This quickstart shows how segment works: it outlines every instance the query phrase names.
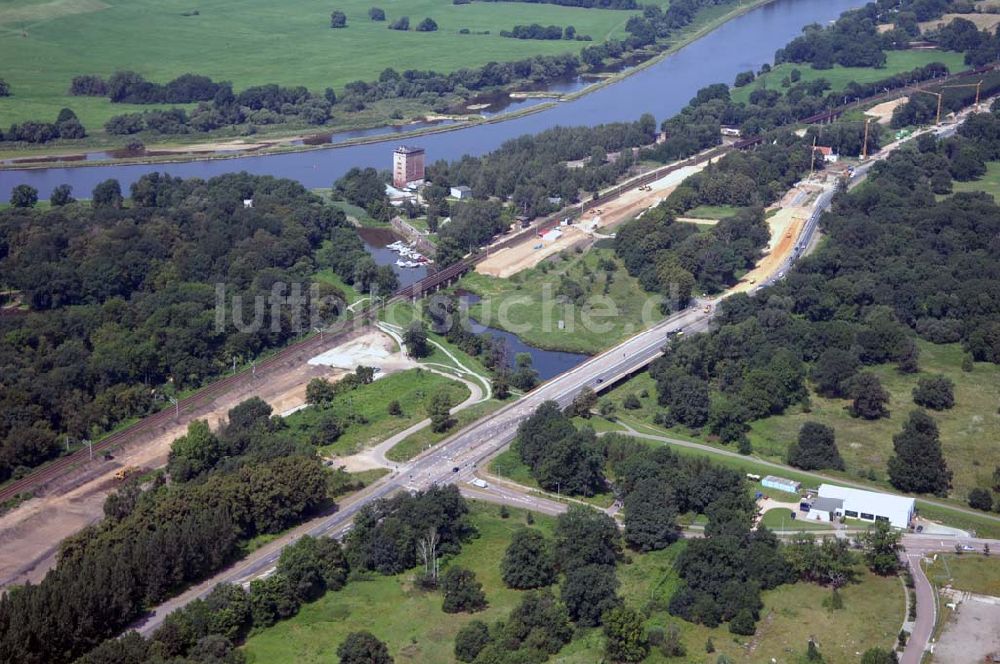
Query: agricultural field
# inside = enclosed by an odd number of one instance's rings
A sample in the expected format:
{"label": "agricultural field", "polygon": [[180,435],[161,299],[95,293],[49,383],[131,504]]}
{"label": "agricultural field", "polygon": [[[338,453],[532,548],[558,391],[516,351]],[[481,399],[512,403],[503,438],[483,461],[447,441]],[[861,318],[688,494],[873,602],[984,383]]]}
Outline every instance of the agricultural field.
{"label": "agricultural field", "polygon": [[[71,77],[82,74],[108,75],[119,69],[131,69],[160,84],[188,71],[232,82],[237,90],[260,84],[304,85],[317,93],[330,86],[339,92],[348,81],[376,79],[384,68],[447,71],[545,54],[577,53],[585,42],[522,40],[499,37],[499,32],[517,24],[574,25],[579,35],[590,35],[595,42],[626,36],[625,23],[632,12],[506,2],[453,5],[450,0],[340,0],[332,4],[313,0],[290,0],[279,5],[263,0],[246,0],[237,5],[218,0],[194,3],[183,0],[7,0],[0,8],[0,75],[12,86],[13,96],[0,100],[0,117],[5,125],[30,119],[52,121],[62,107],[73,107],[84,125],[93,132],[113,115],[152,108],[112,104],[106,99],[68,96]],[[336,9],[347,14],[347,28],[330,29],[330,12]],[[411,17],[411,31],[387,30],[388,23],[404,15]],[[419,33],[412,28],[427,16],[440,26],[437,32]],[[385,10],[388,22],[372,22],[366,13],[373,4]],[[458,34],[460,29],[491,34]]]}
{"label": "agricultural field", "polygon": [[934,62],[940,62],[946,65],[952,73],[965,70],[963,53],[927,50],[920,51],[888,51],[886,66],[880,69],[834,66],[830,69],[819,70],[807,65],[786,63],[774,67],[771,72],[760,76],[751,84],[738,88],[732,88],[731,94],[734,101],[747,101],[752,91],[758,87],[765,87],[782,91],[781,80],[790,74],[792,69],[798,69],[801,73],[801,80],[806,82],[821,78],[826,79],[831,85],[831,90],[842,90],[852,81],[864,84],[887,78],[898,73],[912,70]]}
{"label": "agricultural field", "polygon": [[[334,443],[321,447],[322,452],[343,456],[352,454],[365,447],[381,441],[427,418],[426,406],[432,395],[441,390],[447,390],[454,405],[467,399],[470,391],[464,384],[418,368],[387,376],[351,391],[340,394],[325,408],[308,407],[285,418],[291,430],[306,432],[313,429],[316,422],[325,412],[333,412],[340,422],[348,423],[343,433]],[[388,414],[388,404],[397,400],[402,406],[403,415],[395,416]]]}
{"label": "agricultural field", "polygon": [[[396,662],[437,664],[454,661],[452,650],[456,632],[474,618],[490,623],[506,616],[519,600],[520,592],[504,588],[499,573],[499,562],[514,530],[526,526],[524,511],[510,508],[507,520],[499,516],[497,507],[473,503],[472,520],[480,535],[463,546],[462,552],[446,564],[458,564],[473,570],[484,588],[490,606],[478,614],[443,614],[440,595],[415,589],[412,572],[390,577],[372,576],[350,581],[346,587],[303,606],[297,616],[251,636],[244,649],[251,664],[310,664],[331,661],[337,646],[349,632],[365,628],[386,642]],[[856,652],[872,645],[889,646],[903,619],[903,590],[897,578],[879,578],[860,570],[860,582],[843,588],[844,610],[831,612],[822,605],[830,590],[809,583],[786,586],[763,594],[764,607],[756,636],[735,638],[725,627],[710,629],[669,617],[664,607],[680,581],[673,570],[673,562],[684,545],[680,543],[667,549],[647,554],[628,554],[630,563],[617,566],[622,596],[630,607],[649,610],[648,626],[677,625],[688,654],[683,660],[666,660],[657,652],[646,659],[651,663],[681,661],[698,663],[715,662],[721,652],[740,662],[769,661],[772,656],[787,662],[788,652],[803,654],[809,637],[814,636],[828,664],[856,663]],[[598,630],[580,630],[572,642],[549,661],[565,664],[592,664],[603,649],[603,634]],[[549,535],[555,521],[550,517],[535,514],[533,527]],[[707,654],[703,644],[711,637],[717,653]],[[817,634],[816,625],[823,625],[822,634]]]}
{"label": "agricultural field", "polygon": [[[566,251],[507,279],[496,278],[474,273],[465,275],[458,286],[483,298],[469,307],[469,314],[484,325],[505,329],[516,334],[527,344],[545,349],[594,354],[638,332],[662,318],[656,297],[643,291],[637,280],[630,276],[612,250],[595,247],[582,254]],[[560,289],[565,280],[572,284],[576,297],[571,299]],[[601,264],[608,265],[610,260],[616,270],[609,272]],[[564,329],[559,328],[559,320],[564,321]]]}

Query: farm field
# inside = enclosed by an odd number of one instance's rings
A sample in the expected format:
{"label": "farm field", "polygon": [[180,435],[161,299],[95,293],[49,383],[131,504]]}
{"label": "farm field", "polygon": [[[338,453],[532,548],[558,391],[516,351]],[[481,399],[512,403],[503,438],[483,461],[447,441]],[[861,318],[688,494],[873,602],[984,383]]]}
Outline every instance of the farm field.
{"label": "farm field", "polygon": [[792,69],[798,69],[801,73],[801,80],[806,82],[822,78],[826,79],[831,85],[831,89],[835,91],[844,89],[852,80],[862,84],[887,78],[895,74],[924,66],[933,62],[940,62],[946,65],[952,73],[965,70],[963,54],[955,52],[935,51],[888,51],[886,65],[883,69],[865,68],[849,68],[836,65],[830,69],[821,70],[815,69],[808,65],[786,63],[775,66],[771,72],[758,77],[754,82],[740,88],[731,88],[732,98],[736,101],[747,101],[752,91],[758,87],[765,86],[770,89],[785,90],[781,86],[782,79],[790,73]]}
{"label": "farm field", "polygon": [[[290,0],[279,5],[261,0],[246,0],[237,6],[220,0],[200,2],[137,0],[7,0],[0,9],[0,62],[4,62],[3,77],[12,86],[13,96],[0,100],[0,117],[5,125],[30,119],[52,121],[61,107],[70,106],[93,134],[112,115],[151,108],[113,104],[102,98],[70,97],[67,92],[73,76],[83,74],[108,75],[119,69],[133,69],[154,82],[164,82],[189,71],[232,82],[236,90],[262,84],[303,85],[318,93],[329,86],[340,92],[345,84],[358,79],[373,80],[386,68],[446,71],[538,55],[580,52],[585,42],[521,40],[499,37],[499,31],[530,22],[576,27],[579,35],[590,35],[595,42],[626,36],[625,23],[632,12],[504,2],[454,5],[448,0],[387,0],[342,0],[332,5],[315,0]],[[334,8],[346,13],[348,25],[345,29],[330,29],[330,13]],[[389,22],[406,14],[412,20],[409,33],[386,29]],[[425,16],[436,20],[439,30],[424,34],[413,29]],[[388,22],[372,22],[366,12],[374,5],[384,8]],[[491,35],[458,34],[465,27],[472,33],[490,31]]]}
{"label": "farm field", "polygon": [[[656,297],[643,291],[637,280],[629,275],[612,250],[595,247],[582,254],[566,250],[534,267],[504,280],[471,272],[458,282],[459,287],[483,297],[482,301],[470,305],[469,314],[484,325],[505,329],[516,334],[527,344],[545,349],[593,354],[605,349],[662,319]],[[600,264],[613,261],[616,270],[608,272]],[[569,287],[579,296],[569,299]],[[564,329],[559,328],[559,320],[564,321]],[[561,291],[564,281],[570,285]]]}
{"label": "farm field", "polygon": [[[485,590],[490,606],[478,614],[443,614],[440,595],[415,589],[410,572],[390,577],[371,576],[349,582],[345,588],[303,606],[297,616],[251,636],[244,649],[251,664],[309,664],[331,661],[337,646],[349,632],[365,628],[386,642],[396,662],[438,664],[454,661],[452,650],[456,632],[474,618],[490,623],[506,616],[519,600],[520,592],[504,588],[499,573],[499,562],[514,530],[525,526],[525,511],[511,508],[509,519],[500,518],[497,507],[473,503],[472,520],[480,535],[464,545],[462,552],[444,565],[459,564],[474,571]],[[771,656],[787,662],[788,652],[803,654],[809,637],[814,635],[828,664],[856,663],[856,652],[872,645],[890,645],[903,617],[903,590],[897,578],[879,578],[861,570],[859,583],[842,588],[845,610],[831,612],[822,605],[830,590],[815,585],[799,583],[763,593],[764,607],[756,636],[735,638],[725,626],[712,630],[670,617],[664,607],[680,581],[672,569],[674,560],[684,546],[682,542],[667,549],[647,554],[628,553],[631,563],[617,566],[624,602],[637,609],[648,608],[647,626],[677,624],[688,655],[682,660],[665,660],[657,651],[645,660],[651,663],[678,661],[701,663],[715,662],[722,652],[740,662],[770,661]],[[565,664],[592,664],[603,650],[603,635],[599,629],[579,631],[574,640],[549,661]],[[550,517],[535,514],[533,527],[549,535],[555,521]],[[707,654],[703,644],[712,637],[717,653]],[[822,634],[816,634],[816,625],[823,625]]]}

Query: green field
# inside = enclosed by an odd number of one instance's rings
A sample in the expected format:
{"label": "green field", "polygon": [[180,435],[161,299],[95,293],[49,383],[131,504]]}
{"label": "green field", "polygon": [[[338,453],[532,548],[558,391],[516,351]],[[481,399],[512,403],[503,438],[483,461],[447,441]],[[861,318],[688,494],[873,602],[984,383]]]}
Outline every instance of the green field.
{"label": "green field", "polygon": [[736,215],[739,212],[744,208],[728,205],[701,205],[682,213],[684,217],[712,220],[717,220]]}
{"label": "green field", "polygon": [[[655,296],[643,292],[636,279],[630,276],[612,250],[595,248],[581,254],[567,252],[543,262],[538,266],[503,279],[472,273],[460,280],[458,286],[483,297],[482,301],[470,306],[470,315],[485,325],[502,328],[518,335],[525,343],[540,348],[593,354],[603,350],[662,319]],[[560,300],[557,295],[563,276],[580,285],[588,304],[580,305]],[[617,266],[606,295],[604,289],[608,274],[597,265],[601,259],[612,259]],[[559,320],[565,321],[565,328],[559,329]]]}
{"label": "green field", "polygon": [[[341,422],[350,422],[343,433],[334,443],[320,448],[324,452],[342,456],[353,454],[362,448],[379,442],[413,425],[427,417],[426,406],[431,396],[439,390],[447,390],[456,405],[470,396],[468,388],[461,383],[421,369],[414,369],[390,375],[346,393],[338,395],[330,405],[322,409],[310,406],[285,418],[293,431],[308,431],[323,412],[333,411]],[[398,400],[403,410],[403,416],[390,416],[387,411],[389,402]],[[352,418],[363,418],[364,422],[353,422]]]}
{"label": "green field", "polygon": [[760,76],[751,84],[738,88],[732,88],[731,94],[734,101],[746,102],[754,89],[761,87],[782,91],[781,82],[795,68],[801,72],[801,81],[811,81],[822,77],[829,82],[833,91],[842,90],[852,81],[863,84],[873,82],[935,62],[940,62],[946,65],[952,73],[965,70],[964,57],[961,52],[925,51],[887,51],[887,65],[882,69],[845,67],[836,65],[830,69],[818,70],[808,65],[786,63],[774,67],[770,73]]}
{"label": "green field", "polygon": [[1000,197],[1000,162],[993,161],[987,163],[987,173],[977,180],[966,182],[953,181],[953,190],[955,193],[962,192],[984,192],[992,195],[995,199]]}
{"label": "green field", "polygon": [[937,585],[941,586],[949,584],[957,589],[980,594],[1000,596],[1000,560],[993,551],[988,558],[980,551],[963,553],[962,555],[948,554],[938,554],[933,562],[926,566],[926,572],[929,579]]}
{"label": "green field", "polygon": [[495,399],[490,400],[470,406],[454,415],[455,424],[445,432],[438,433],[427,427],[410,435],[387,452],[385,457],[392,461],[401,462],[410,460],[422,452],[475,421],[501,408],[505,403]]}
{"label": "green field", "polygon": [[[328,593],[314,603],[303,606],[298,616],[251,636],[244,649],[252,664],[310,664],[333,661],[336,647],[350,631],[367,629],[386,642],[397,663],[441,664],[454,661],[452,654],[455,633],[466,623],[477,618],[489,623],[505,617],[519,600],[520,592],[504,588],[499,576],[499,562],[513,532],[525,524],[525,512],[511,508],[509,519],[500,519],[497,507],[473,503],[473,521],[479,533],[452,562],[472,569],[483,584],[490,606],[482,613],[449,615],[440,612],[441,595],[420,591],[412,586],[412,574],[352,580],[341,592]],[[649,554],[629,554],[630,562],[618,567],[622,595],[629,606],[649,610],[648,626],[677,623],[689,655],[668,661],[656,652],[645,661],[653,663],[676,661],[713,664],[722,652],[739,662],[788,661],[789,653],[803,653],[810,635],[815,637],[828,664],[856,663],[855,653],[873,645],[889,646],[903,619],[903,594],[897,578],[880,578],[861,571],[861,582],[843,588],[844,610],[831,613],[821,605],[830,590],[809,584],[796,584],[763,593],[764,607],[756,636],[735,638],[725,627],[710,629],[671,618],[663,608],[679,583],[672,563],[684,545],[680,544]],[[548,661],[566,664],[591,664],[601,660],[603,637],[600,630],[581,630],[567,647]],[[551,533],[552,518],[536,514],[534,528]],[[704,652],[706,638],[711,637],[718,652],[710,655]]]}
{"label": "green field", "polygon": [[[188,71],[232,82],[237,90],[260,84],[304,85],[318,93],[328,86],[340,91],[346,83],[356,80],[375,80],[384,68],[448,71],[499,61],[509,61],[542,54],[577,53],[584,42],[521,40],[499,37],[499,31],[523,23],[574,25],[580,35],[591,35],[596,42],[625,36],[625,23],[632,12],[504,2],[455,5],[449,0],[341,0],[333,4],[312,0],[292,0],[277,4],[263,0],[245,0],[237,5],[220,0],[192,3],[185,0],[6,0],[0,7],[0,57],[3,78],[11,84],[14,96],[0,100],[0,117],[5,125],[30,119],[53,119],[63,105],[72,107],[92,133],[112,115],[145,109],[112,104],[105,99],[73,97],[66,94],[73,76],[83,74],[108,75],[119,69],[133,69],[155,82],[164,82]],[[348,18],[347,29],[330,30],[329,19],[332,9],[342,10]],[[412,20],[410,32],[387,30],[387,23],[406,14]],[[412,29],[426,16],[437,21],[438,32],[419,33]],[[389,22],[371,22],[366,14],[372,5],[384,8]],[[490,35],[459,35],[463,27],[473,32],[490,31]],[[199,16],[183,16],[197,8]]]}

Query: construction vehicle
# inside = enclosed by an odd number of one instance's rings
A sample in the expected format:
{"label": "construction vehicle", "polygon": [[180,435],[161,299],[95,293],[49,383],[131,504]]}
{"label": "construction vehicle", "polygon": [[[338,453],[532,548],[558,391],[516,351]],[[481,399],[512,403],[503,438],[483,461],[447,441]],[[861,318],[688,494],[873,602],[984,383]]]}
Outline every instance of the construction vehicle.
{"label": "construction vehicle", "polygon": [[140,468],[136,466],[126,466],[121,468],[120,468],[115,472],[114,477],[117,481],[122,481],[126,479],[131,476],[140,472]]}

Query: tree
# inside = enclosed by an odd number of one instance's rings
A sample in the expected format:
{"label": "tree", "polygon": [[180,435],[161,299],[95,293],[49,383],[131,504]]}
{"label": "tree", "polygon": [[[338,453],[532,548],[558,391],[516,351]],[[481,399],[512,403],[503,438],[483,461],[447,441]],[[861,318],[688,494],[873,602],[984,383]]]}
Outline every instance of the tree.
{"label": "tree", "polygon": [[282,551],[277,566],[277,572],[284,575],[288,580],[293,590],[302,601],[310,601],[319,597],[327,590],[340,590],[346,582],[348,566],[340,544],[336,539],[326,537],[316,538],[306,535]]}
{"label": "tree", "polygon": [[433,431],[439,433],[445,431],[452,426],[454,421],[451,416],[451,398],[448,392],[442,389],[438,391],[432,396],[428,405],[428,415],[431,420],[431,426]]}
{"label": "tree", "polygon": [[391,23],[388,27],[393,30],[408,31],[409,29],[409,16],[404,16]]}
{"label": "tree", "polygon": [[914,402],[918,405],[935,410],[945,410],[954,407],[954,383],[947,377],[943,375],[935,375],[920,378],[912,393]]}
{"label": "tree", "polygon": [[337,394],[337,389],[336,385],[325,379],[317,377],[310,380],[307,385],[306,394],[306,403],[313,406],[322,406],[328,404],[333,401]]}
{"label": "tree", "polygon": [[72,193],[72,187],[66,183],[55,187],[50,196],[50,203],[52,207],[61,207],[76,201],[71,195]]}
{"label": "tree", "polygon": [[442,610],[446,613],[469,612],[478,612],[487,606],[486,597],[481,584],[476,578],[473,571],[457,566],[448,567],[442,578],[441,585],[444,596]]}
{"label": "tree", "polygon": [[742,608],[736,614],[729,623],[729,631],[734,634],[748,636],[753,635],[756,630],[756,621],[752,612],[746,608]]}
{"label": "tree", "polygon": [[826,469],[844,470],[844,463],[835,442],[835,433],[832,427],[815,422],[808,421],[804,423],[800,429],[797,442],[790,445],[788,449],[788,464],[805,470]]}
{"label": "tree", "polygon": [[110,207],[113,208],[120,208],[124,200],[122,194],[120,184],[117,179],[111,178],[104,181],[95,186],[92,192],[92,206],[96,208]]}
{"label": "tree", "polygon": [[11,96],[11,87],[4,79],[0,79],[0,97],[6,97]]}
{"label": "tree", "polygon": [[583,387],[580,391],[574,398],[569,408],[571,415],[587,418],[591,416],[591,411],[597,403],[597,396],[593,389],[589,387]]}
{"label": "tree", "polygon": [[16,208],[32,208],[38,203],[38,192],[35,188],[25,184],[21,184],[14,187],[11,192],[10,199],[11,205]]}
{"label": "tree", "polygon": [[432,32],[437,30],[438,26],[434,20],[428,17],[420,22],[417,26],[416,31],[421,32]]}
{"label": "tree", "polygon": [[605,638],[605,654],[611,662],[640,662],[644,660],[650,651],[644,633],[643,618],[635,610],[620,606],[611,609],[603,619]]}
{"label": "tree", "polygon": [[993,505],[993,501],[991,493],[985,489],[976,487],[969,491],[968,498],[968,503],[970,507],[985,511],[991,510]]}
{"label": "tree", "polygon": [[473,620],[461,628],[456,636],[454,651],[456,659],[461,662],[473,662],[486,645],[491,641],[488,627],[483,621]]}
{"label": "tree", "polygon": [[950,487],[952,474],[948,468],[941,449],[938,428],[935,422],[924,410],[914,410],[910,414],[901,431],[893,437],[894,455],[888,460],[888,473],[891,484],[896,488],[904,492],[945,494]]}
{"label": "tree", "polygon": [[426,328],[422,321],[413,321],[407,328],[402,337],[407,353],[411,357],[418,358],[427,356],[430,351],[427,335]]}
{"label": "tree", "polygon": [[850,382],[850,393],[853,399],[849,410],[852,416],[872,420],[888,417],[889,413],[887,408],[890,398],[889,393],[883,388],[879,379],[875,374],[868,372],[863,372],[856,375]]}
{"label": "tree", "polygon": [[336,29],[347,27],[347,21],[346,16],[343,11],[336,10],[331,13],[330,26],[331,28]]}
{"label": "tree", "polygon": [[555,579],[555,561],[551,544],[540,531],[528,528],[522,528],[514,533],[501,562],[501,576],[507,587],[517,589],[528,589],[544,587],[552,584]]}
{"label": "tree", "polygon": [[646,552],[665,548],[678,539],[679,535],[677,520],[678,512],[672,489],[658,477],[639,480],[624,498],[625,518],[625,542],[631,547],[639,551]]}
{"label": "tree", "polygon": [[878,521],[857,537],[857,543],[862,548],[864,561],[874,573],[884,576],[894,574],[898,571],[900,563],[898,555],[900,548],[901,535],[897,532],[885,521]]}
{"label": "tree", "polygon": [[383,9],[376,7],[371,7],[368,12],[368,15],[371,21],[379,22],[386,20],[386,15]]}
{"label": "tree", "polygon": [[853,353],[836,348],[827,348],[817,359],[812,369],[811,377],[815,384],[817,393],[832,398],[841,398],[847,394],[848,380],[856,374],[858,363]]}
{"label": "tree", "polygon": [[863,653],[860,664],[898,664],[898,659],[894,651],[890,650],[885,650],[877,647],[869,649]]}
{"label": "tree", "polygon": [[824,660],[815,643],[811,638],[808,643],[806,655],[806,660],[809,662],[823,662]]}
{"label": "tree", "polygon": [[392,400],[387,407],[387,411],[389,415],[396,417],[403,416],[403,411],[400,404],[398,400]]}
{"label": "tree", "polygon": [[618,582],[613,565],[601,564],[589,564],[569,569],[566,573],[565,579],[561,587],[561,598],[566,607],[570,617],[581,626],[592,627],[601,624],[601,618],[611,609],[621,604],[621,599],[617,596]]}
{"label": "tree", "polygon": [[223,448],[218,438],[212,432],[206,420],[195,420],[189,423],[186,434],[178,438],[172,443],[168,459],[167,470],[173,480],[179,482],[185,482],[204,473],[213,467],[222,456]]}
{"label": "tree", "polygon": [[351,632],[336,651],[340,664],[392,664],[394,660],[389,654],[387,646],[368,631]]}
{"label": "tree", "polygon": [[572,504],[567,511],[558,517],[555,530],[555,548],[557,564],[564,571],[574,568],[592,564],[612,566],[616,563],[620,554],[619,532],[616,524],[610,516],[583,505]]}

